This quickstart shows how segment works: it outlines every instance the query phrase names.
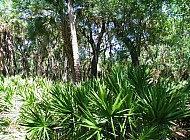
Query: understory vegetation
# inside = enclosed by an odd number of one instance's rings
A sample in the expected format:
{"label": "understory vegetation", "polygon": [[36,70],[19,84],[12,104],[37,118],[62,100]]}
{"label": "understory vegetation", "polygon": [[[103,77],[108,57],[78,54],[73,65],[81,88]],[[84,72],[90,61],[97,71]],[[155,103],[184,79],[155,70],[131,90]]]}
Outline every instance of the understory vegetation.
{"label": "understory vegetation", "polygon": [[[190,84],[188,81],[179,82],[175,82],[169,78],[158,77],[156,80],[150,68],[142,65],[138,67],[114,68],[107,75],[106,72],[102,73],[100,77],[96,79],[88,79],[87,81],[76,84],[59,82],[53,82],[45,78],[29,78],[23,79],[19,76],[13,77],[1,77],[0,87],[1,101],[0,99],[1,113],[10,111],[16,99],[19,104],[20,108],[16,122],[14,125],[21,131],[26,132],[24,138],[34,140],[57,140],[75,139],[85,140],[89,139],[120,140],[128,139],[141,140],[156,139],[154,140],[173,139],[187,139],[190,135],[188,130],[190,126],[189,122],[190,114],[189,102]],[[11,119],[1,117],[1,132],[7,126],[11,125]]]}

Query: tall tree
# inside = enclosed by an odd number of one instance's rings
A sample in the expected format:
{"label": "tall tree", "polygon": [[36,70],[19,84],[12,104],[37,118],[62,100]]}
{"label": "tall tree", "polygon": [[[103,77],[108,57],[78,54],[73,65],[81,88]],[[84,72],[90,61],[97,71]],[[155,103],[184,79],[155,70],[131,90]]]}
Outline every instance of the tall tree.
{"label": "tall tree", "polygon": [[71,32],[72,48],[73,54],[73,58],[74,72],[73,77],[75,82],[79,82],[81,77],[80,76],[80,67],[79,52],[77,38],[76,29],[75,25],[76,27],[76,15],[74,14],[74,10],[72,5],[71,0],[67,0],[68,11],[69,15],[69,20]]}
{"label": "tall tree", "polygon": [[96,2],[98,6],[99,15],[100,14],[104,17],[110,17],[110,19],[109,24],[113,27],[110,27],[115,36],[119,42],[127,48],[129,52],[131,57],[132,63],[135,66],[139,65],[139,61],[140,53],[143,47],[147,47],[150,44],[156,44],[160,43],[159,40],[162,40],[163,36],[164,35],[166,26],[164,25],[166,17],[165,13],[163,11],[164,0],[153,1],[133,0],[122,0],[118,1],[112,0],[111,1],[97,0]]}

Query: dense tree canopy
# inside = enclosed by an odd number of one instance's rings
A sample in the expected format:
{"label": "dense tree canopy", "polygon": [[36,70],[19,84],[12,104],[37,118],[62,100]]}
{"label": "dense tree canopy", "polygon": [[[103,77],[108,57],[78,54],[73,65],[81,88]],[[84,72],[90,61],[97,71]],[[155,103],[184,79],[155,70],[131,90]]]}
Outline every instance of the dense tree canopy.
{"label": "dense tree canopy", "polygon": [[[45,0],[41,1],[35,0],[11,0],[13,1],[1,0],[0,25],[1,34],[0,43],[0,71],[5,75],[23,74],[23,76],[38,75],[46,76],[53,79],[61,79],[65,81],[81,77],[83,80],[90,76],[96,76],[98,72],[104,69],[109,69],[113,64],[121,65],[131,64],[135,66],[143,64],[147,64],[160,70],[169,73],[175,77],[175,73],[183,73],[189,70],[189,47],[189,34],[190,30],[189,21],[190,17],[189,2],[184,0],[177,1],[173,0],[152,0],[148,1],[142,0],[110,0],[106,1],[102,0],[77,0],[73,1],[67,0]],[[76,32],[77,36],[72,33]]]}

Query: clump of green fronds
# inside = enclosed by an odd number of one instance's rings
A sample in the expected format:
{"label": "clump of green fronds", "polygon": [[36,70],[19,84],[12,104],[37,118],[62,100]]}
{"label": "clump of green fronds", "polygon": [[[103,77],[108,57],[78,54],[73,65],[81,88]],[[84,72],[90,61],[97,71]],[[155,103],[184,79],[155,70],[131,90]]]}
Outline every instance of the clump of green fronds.
{"label": "clump of green fronds", "polygon": [[141,66],[136,68],[130,67],[127,69],[115,68],[107,74],[103,74],[101,78],[87,80],[76,85],[68,83],[58,83],[54,84],[51,90],[47,90],[42,93],[41,92],[39,97],[34,94],[35,100],[33,103],[23,107],[21,111],[21,124],[26,127],[28,136],[26,137],[34,139],[79,139],[83,140],[92,139],[137,139],[141,140],[152,139],[164,139],[173,137],[171,127],[179,121],[190,116],[189,103],[189,90],[187,87],[187,83],[178,84],[169,80],[158,79],[157,82],[151,81],[151,71],[145,66]]}

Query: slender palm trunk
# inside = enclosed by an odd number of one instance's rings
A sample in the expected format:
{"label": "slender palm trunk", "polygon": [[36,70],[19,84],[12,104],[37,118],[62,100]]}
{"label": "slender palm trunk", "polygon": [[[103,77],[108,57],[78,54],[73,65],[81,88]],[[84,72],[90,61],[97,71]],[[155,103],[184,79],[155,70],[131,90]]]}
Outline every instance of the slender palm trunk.
{"label": "slender palm trunk", "polygon": [[69,15],[69,19],[71,31],[72,48],[73,54],[73,59],[74,63],[73,61],[74,69],[73,79],[75,82],[79,82],[80,80],[80,67],[79,52],[78,48],[77,37],[75,23],[76,23],[75,19],[74,10],[73,8],[70,0],[67,0],[67,3]]}

